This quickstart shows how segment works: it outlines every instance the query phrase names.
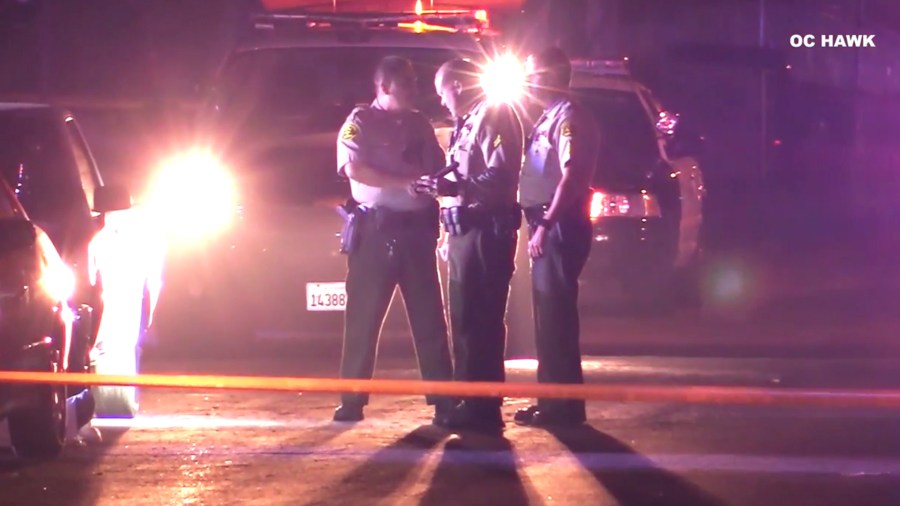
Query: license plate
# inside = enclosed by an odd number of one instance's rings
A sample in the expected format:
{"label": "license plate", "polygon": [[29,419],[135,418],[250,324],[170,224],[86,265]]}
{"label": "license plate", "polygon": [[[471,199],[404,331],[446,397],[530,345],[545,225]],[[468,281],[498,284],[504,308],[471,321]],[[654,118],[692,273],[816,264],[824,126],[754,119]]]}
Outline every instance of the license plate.
{"label": "license plate", "polygon": [[330,283],[306,283],[306,298],[308,311],[344,311],[346,308],[346,291],[344,282],[334,282]]}

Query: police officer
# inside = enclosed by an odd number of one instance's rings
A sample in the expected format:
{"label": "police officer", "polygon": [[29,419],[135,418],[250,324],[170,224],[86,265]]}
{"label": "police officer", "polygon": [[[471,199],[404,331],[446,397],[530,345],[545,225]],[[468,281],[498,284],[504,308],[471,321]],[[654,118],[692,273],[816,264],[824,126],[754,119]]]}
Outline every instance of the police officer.
{"label": "police officer", "polygon": [[[442,221],[448,236],[449,286],[449,304],[456,379],[466,381],[504,381],[505,316],[510,283],[514,268],[518,232],[521,222],[521,212],[517,203],[518,178],[522,162],[523,137],[521,123],[511,107],[501,104],[488,104],[479,85],[480,68],[470,61],[459,59],[446,62],[436,74],[435,86],[443,104],[458,121],[448,156],[455,167],[454,184],[438,180],[437,194],[452,196],[443,202]],[[494,435],[502,433],[501,398],[475,398],[462,402],[449,418],[450,429],[469,430]]]}
{"label": "police officer", "polygon": [[[583,383],[579,337],[578,279],[588,257],[591,245],[592,227],[589,216],[590,189],[597,158],[597,131],[589,112],[578,105],[569,95],[571,63],[559,48],[551,48],[532,56],[534,69],[529,78],[532,94],[544,109],[526,143],[525,158],[520,184],[520,202],[524,209],[530,235],[528,248],[531,259],[536,348],[538,359],[538,381],[544,383]],[[542,426],[576,426],[586,422],[585,405],[582,400],[553,400],[539,399],[537,404],[518,411],[513,418],[517,424]]]}
{"label": "police officer", "polygon": [[[370,106],[356,108],[346,120],[338,136],[338,172],[350,179],[352,196],[359,205],[355,212],[356,239],[348,255],[347,294],[341,378],[372,378],[379,333],[395,289],[399,285],[407,311],[422,377],[427,380],[452,380],[452,365],[435,251],[439,230],[438,204],[432,197],[412,193],[409,188],[417,178],[441,170],[445,164],[445,156],[426,117],[412,108],[416,87],[416,78],[411,62],[400,57],[388,56],[379,63],[375,74],[376,98]],[[350,422],[362,420],[368,394],[345,392],[333,420]],[[449,400],[429,396],[426,402],[436,406],[434,423],[440,424],[451,406]]]}

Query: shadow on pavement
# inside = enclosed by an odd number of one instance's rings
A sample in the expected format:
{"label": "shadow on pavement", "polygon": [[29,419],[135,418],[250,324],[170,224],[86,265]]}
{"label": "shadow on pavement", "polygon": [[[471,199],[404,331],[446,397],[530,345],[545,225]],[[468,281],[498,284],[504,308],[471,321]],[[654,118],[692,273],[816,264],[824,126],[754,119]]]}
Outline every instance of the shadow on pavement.
{"label": "shadow on pavement", "polygon": [[314,505],[337,504],[352,504],[361,497],[384,498],[396,492],[421,466],[422,462],[430,451],[436,448],[446,436],[446,432],[431,425],[422,425],[373,455],[364,463],[357,467],[342,479],[336,486],[328,489],[327,496],[312,500],[306,504]]}
{"label": "shadow on pavement", "polygon": [[103,430],[103,441],[85,446],[69,445],[58,459],[41,462],[19,462],[13,459],[12,454],[0,454],[0,497],[0,505],[42,504],[79,505],[92,506],[99,503],[103,489],[103,478],[97,467],[125,433],[125,429]]}
{"label": "shadow on pavement", "polygon": [[[678,475],[659,467],[648,458],[642,456],[632,448],[613,437],[603,433],[589,426],[583,428],[551,431],[555,438],[568,448],[585,469],[623,506],[724,506],[724,502],[712,496]],[[630,465],[626,466],[604,465],[603,456],[629,456]]]}
{"label": "shadow on pavement", "polygon": [[423,506],[465,505],[469,506],[482,505],[509,505],[530,504],[526,486],[519,474],[512,444],[506,439],[495,439],[485,440],[477,436],[472,438],[464,438],[448,441],[440,462],[432,477],[431,484],[419,503]]}
{"label": "shadow on pavement", "polygon": [[33,467],[37,464],[21,461],[16,458],[11,449],[0,450],[0,480],[3,480],[9,477],[14,476],[30,467]]}

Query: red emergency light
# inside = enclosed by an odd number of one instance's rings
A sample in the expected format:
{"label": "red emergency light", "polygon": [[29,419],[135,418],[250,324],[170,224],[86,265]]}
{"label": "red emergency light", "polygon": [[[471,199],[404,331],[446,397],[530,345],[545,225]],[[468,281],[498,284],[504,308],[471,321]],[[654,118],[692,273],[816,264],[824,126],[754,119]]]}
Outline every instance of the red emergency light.
{"label": "red emergency light", "polygon": [[[326,3],[320,2],[314,3],[294,0],[262,0],[268,3],[267,8],[279,6],[278,12],[256,16],[257,27],[271,29],[275,27],[274,23],[305,23],[307,28],[325,28],[337,25],[377,28],[394,27],[419,33],[444,32],[455,33],[463,32],[479,35],[494,35],[487,10],[483,9],[479,10],[441,7],[432,9],[433,1],[415,0],[412,10],[387,10],[397,2],[381,1],[340,0],[341,9],[324,9]],[[303,5],[313,6],[316,8],[299,8]],[[409,6],[409,0],[405,0],[403,4]],[[336,6],[338,2],[330,2]]]}
{"label": "red emergency light", "polygon": [[[412,12],[416,2],[409,0],[334,0],[330,1],[314,0],[261,0],[263,7],[268,11],[276,11],[298,9],[338,12],[342,11],[365,12]],[[474,10],[497,9],[520,9],[523,2],[519,0],[423,0],[423,8],[430,10],[440,10],[457,9]]]}

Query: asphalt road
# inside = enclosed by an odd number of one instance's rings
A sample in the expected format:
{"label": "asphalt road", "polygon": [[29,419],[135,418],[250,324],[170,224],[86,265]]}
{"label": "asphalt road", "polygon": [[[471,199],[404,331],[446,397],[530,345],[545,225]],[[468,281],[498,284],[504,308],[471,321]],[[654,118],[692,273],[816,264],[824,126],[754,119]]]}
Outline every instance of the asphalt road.
{"label": "asphalt road", "polygon": [[[418,397],[376,397],[360,425],[340,425],[329,422],[336,398],[322,395],[148,390],[143,393],[142,412],[135,420],[97,420],[104,441],[69,447],[58,461],[22,466],[6,455],[0,456],[0,505],[350,504],[501,505],[531,504],[708,505],[900,505],[900,412],[729,406],[591,403],[588,428],[555,433],[508,424],[504,441],[461,439],[429,426],[430,413]],[[886,360],[700,359],[634,358],[586,359],[589,381],[602,382],[768,386],[837,388],[851,386],[881,388],[900,386],[899,362]],[[312,359],[282,358],[204,361],[155,361],[146,365],[149,372],[334,375],[331,362]],[[404,358],[381,360],[380,375],[387,377],[416,377],[412,362]],[[533,362],[509,362],[510,380],[531,381]],[[508,415],[528,401],[509,398],[504,408]]]}

